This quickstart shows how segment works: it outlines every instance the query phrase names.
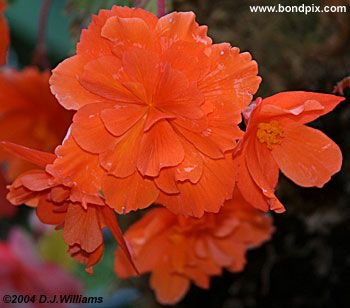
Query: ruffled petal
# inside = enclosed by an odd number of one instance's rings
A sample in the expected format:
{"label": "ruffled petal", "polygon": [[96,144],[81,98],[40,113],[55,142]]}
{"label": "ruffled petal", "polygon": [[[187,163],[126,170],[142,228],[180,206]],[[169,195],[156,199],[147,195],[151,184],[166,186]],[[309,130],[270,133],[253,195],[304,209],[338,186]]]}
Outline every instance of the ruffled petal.
{"label": "ruffled petal", "polygon": [[158,108],[164,112],[168,112],[189,119],[198,119],[204,116],[204,112],[200,107],[204,102],[204,98],[202,94],[198,89],[195,83],[190,82],[184,74],[171,68],[170,65],[164,65],[157,86],[157,90],[154,98],[157,109]]}
{"label": "ruffled petal", "polygon": [[122,48],[126,48],[128,45],[136,47],[146,48],[153,43],[153,36],[151,30],[147,24],[146,21],[141,18],[137,17],[133,17],[123,18],[116,16],[114,16],[107,19],[101,31],[101,36],[109,40],[114,43],[114,47],[119,46]]}
{"label": "ruffled petal", "polygon": [[291,125],[284,128],[284,137],[279,145],[274,146],[272,150],[272,154],[277,163],[284,174],[298,185],[305,187],[313,187],[311,186],[321,187],[330,180],[331,176],[340,170],[342,163],[342,155],[338,146],[329,138],[320,131],[303,125]]}
{"label": "ruffled petal", "polygon": [[111,10],[100,10],[98,16],[93,16],[92,21],[87,29],[82,31],[80,42],[77,47],[77,54],[88,53],[93,57],[97,57],[101,55],[106,53],[111,52],[111,41],[107,40],[101,36],[101,32],[105,24],[108,19],[114,16],[121,18],[140,18],[147,24],[150,29],[154,28],[157,22],[157,17],[150,13],[144,10],[138,8],[132,9],[127,7],[113,6]]}
{"label": "ruffled petal", "polygon": [[85,210],[81,205],[77,204],[69,204],[65,220],[63,237],[66,243],[70,246],[78,244],[82,249],[88,253],[92,253],[94,251],[103,244],[103,238],[97,215],[97,208],[92,206],[88,206]]}
{"label": "ruffled petal", "polygon": [[134,105],[128,105],[120,106],[116,105],[113,109],[104,109],[101,113],[101,118],[109,132],[116,136],[120,136],[127,132],[130,128],[136,124],[145,114],[148,108],[144,106]]}
{"label": "ruffled petal", "polygon": [[[271,116],[286,115],[290,114],[293,120],[304,124],[313,121],[319,117],[332,111],[340,102],[344,101],[343,97],[327,94],[298,91],[291,91],[289,92],[283,92],[264,99],[261,107],[262,111],[261,116]],[[268,106],[275,106],[275,109]]]}
{"label": "ruffled petal", "polygon": [[195,16],[193,12],[173,12],[159,19],[155,29],[157,35],[161,38],[161,42],[163,50],[170,48],[175,42],[180,41],[184,41],[191,42],[204,45],[205,46],[211,44],[211,39],[207,35],[207,26],[199,26],[195,21]]}
{"label": "ruffled petal", "polygon": [[225,159],[217,160],[212,160],[203,156],[203,173],[198,183],[194,184],[188,181],[176,184],[181,194],[175,195],[168,195],[161,192],[157,201],[175,213],[180,214],[198,217],[203,216],[204,212],[213,212],[217,213],[226,199],[231,199],[235,183],[235,171],[233,165],[232,158],[228,154]]}
{"label": "ruffled petal", "polygon": [[122,81],[123,75],[123,66],[121,60],[114,56],[102,56],[97,59],[91,61],[83,67],[84,69],[79,78],[79,81],[85,90],[99,97],[101,102],[105,100],[123,103],[130,103],[143,104],[142,100],[135,93],[135,89],[130,89],[124,85]]}
{"label": "ruffled petal", "polygon": [[70,137],[60,146],[56,150],[57,158],[53,164],[47,167],[47,171],[52,174],[52,173],[59,178],[69,178],[79,189],[82,193],[94,195],[98,195],[101,188],[102,177],[105,172],[101,167],[100,168],[98,155],[95,155],[88,152],[79,147],[72,137]]}
{"label": "ruffled petal", "polygon": [[155,271],[153,271],[151,276],[150,283],[152,288],[156,292],[157,301],[162,304],[174,304],[182,299],[189,289],[190,283],[189,279],[183,276],[176,274],[171,274],[165,264],[164,266],[158,266]]}
{"label": "ruffled petal", "polygon": [[157,176],[162,168],[167,167],[175,166],[181,163],[184,158],[184,150],[181,142],[178,136],[174,131],[170,124],[165,121],[162,121],[155,124],[152,129],[145,133],[142,138],[140,148],[140,153],[137,164],[138,169],[143,176]]}
{"label": "ruffled petal", "polygon": [[144,178],[136,171],[134,174],[126,178],[119,178],[109,175],[104,177],[102,184],[102,190],[108,205],[119,213],[123,214],[135,210],[145,208],[152,204],[158,198],[159,191],[153,182]]}
{"label": "ruffled petal", "polygon": [[131,175],[136,171],[136,167],[137,161],[139,154],[139,149],[143,131],[143,124],[141,120],[135,126],[130,129],[127,133],[118,139],[115,140],[115,145],[99,156],[100,160],[101,166],[107,170],[111,174],[117,177],[127,177]]}
{"label": "ruffled petal", "polygon": [[84,70],[85,65],[92,59],[88,56],[84,55],[78,55],[67,59],[62,62],[52,71],[52,75],[50,79],[51,90],[61,105],[65,108],[69,110],[71,109],[76,110],[87,104],[103,102],[104,98],[91,92],[82,86],[80,82],[80,77]]}
{"label": "ruffled petal", "polygon": [[61,225],[64,223],[67,209],[66,205],[56,205],[45,198],[43,197],[44,198],[40,198],[40,200],[36,209],[36,213],[41,222],[45,224],[57,225]]}
{"label": "ruffled petal", "polygon": [[[109,104],[102,103],[98,104],[92,104],[86,105],[79,109],[77,113],[75,114],[73,119],[73,123],[71,127],[71,133],[73,137],[77,144],[85,150],[92,153],[97,154],[105,152],[109,148],[115,143],[115,138],[105,127],[100,117],[101,110],[105,108],[109,108],[112,106]],[[66,138],[69,138],[69,131]]]}
{"label": "ruffled petal", "polygon": [[175,194],[179,193],[179,191],[177,187],[175,176],[175,172],[174,168],[163,168],[160,172],[159,176],[153,180],[159,189],[168,194]]}
{"label": "ruffled petal", "polygon": [[[234,124],[240,123],[241,119],[241,112],[248,104],[251,100],[253,95],[257,90],[262,79],[257,76],[258,70],[256,62],[252,60],[249,53],[240,53],[239,48],[233,48],[228,44],[218,44],[211,47],[209,56],[211,63],[211,67],[207,75],[198,82],[198,86],[204,95],[207,103],[209,102],[218,108],[228,103],[231,105],[231,108],[226,108]],[[219,102],[217,97],[220,97]]]}
{"label": "ruffled petal", "polygon": [[284,207],[273,193],[271,193],[268,195],[264,195],[262,190],[257,184],[252,177],[248,168],[245,157],[240,156],[234,158],[235,168],[237,171],[237,187],[240,192],[246,201],[252,206],[262,211],[266,212],[271,209],[279,213],[286,211]]}
{"label": "ruffled petal", "polygon": [[193,184],[197,183],[200,179],[202,175],[203,171],[203,161],[202,157],[194,147],[186,142],[183,142],[183,146],[185,151],[185,157],[183,161],[175,168],[175,175],[176,181],[184,181],[188,180]]}

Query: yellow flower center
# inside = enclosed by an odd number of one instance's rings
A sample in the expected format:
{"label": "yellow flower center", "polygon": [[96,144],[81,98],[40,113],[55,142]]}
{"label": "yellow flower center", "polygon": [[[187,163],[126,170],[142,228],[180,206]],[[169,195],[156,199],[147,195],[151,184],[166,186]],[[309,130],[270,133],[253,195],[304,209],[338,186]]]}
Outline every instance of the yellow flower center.
{"label": "yellow flower center", "polygon": [[272,149],[272,147],[276,144],[280,144],[284,133],[283,129],[277,121],[272,121],[268,123],[260,123],[258,124],[257,137],[260,143],[264,143],[267,145],[268,149]]}

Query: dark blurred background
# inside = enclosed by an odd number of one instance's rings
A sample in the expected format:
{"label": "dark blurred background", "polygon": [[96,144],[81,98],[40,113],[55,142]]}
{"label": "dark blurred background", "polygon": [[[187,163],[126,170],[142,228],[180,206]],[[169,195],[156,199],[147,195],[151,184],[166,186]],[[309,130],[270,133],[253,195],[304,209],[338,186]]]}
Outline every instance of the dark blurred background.
{"label": "dark blurred background", "polygon": [[[350,146],[350,122],[349,91],[345,90],[348,99],[333,112],[310,124],[324,132],[341,147],[344,157],[343,169],[322,190],[300,188],[282,177],[277,193],[287,208],[287,213],[274,216],[277,229],[272,240],[261,248],[249,252],[245,272],[238,274],[225,273],[222,277],[214,278],[209,291],[193,287],[186,297],[177,307],[252,308],[297,308],[350,307],[350,176],[349,172]],[[168,7],[180,11],[194,11],[200,24],[209,25],[209,33],[215,42],[228,42],[244,51],[249,51],[259,65],[259,73],[263,81],[257,96],[269,96],[277,92],[291,90],[304,90],[331,93],[337,82],[350,74],[350,0],[289,1],[275,0],[260,1],[246,0],[174,0]],[[60,61],[74,53],[74,47],[81,29],[89,22],[91,13],[95,13],[101,8],[109,8],[115,3],[132,5],[131,1],[95,0],[53,0],[49,16],[47,42],[50,61],[52,68]],[[75,270],[86,285],[89,294],[101,295],[114,293],[106,307],[158,307],[148,286],[147,278],[130,280],[126,282],[118,281],[112,272],[113,246],[107,247],[103,262],[97,266],[93,278],[81,273],[83,268]],[[10,65],[20,68],[29,64],[36,43],[37,23],[42,0],[12,0],[6,15],[10,23],[12,44]],[[320,5],[347,5],[347,13],[295,14],[250,13],[249,5],[271,5],[280,3],[284,5],[310,5],[314,3]],[[5,237],[10,225],[21,223],[25,225],[28,209],[22,209],[15,220],[1,220],[1,238]],[[153,10],[155,1],[151,1],[149,9]]]}

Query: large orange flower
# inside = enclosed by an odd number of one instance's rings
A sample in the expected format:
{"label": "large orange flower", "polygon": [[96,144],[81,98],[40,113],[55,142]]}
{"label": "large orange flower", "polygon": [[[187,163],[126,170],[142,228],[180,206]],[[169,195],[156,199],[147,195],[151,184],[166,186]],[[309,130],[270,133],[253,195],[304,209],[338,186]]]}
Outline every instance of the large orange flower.
{"label": "large orange flower", "polygon": [[[220,274],[224,267],[232,272],[242,271],[245,264],[245,255],[248,248],[255,247],[270,238],[273,228],[271,219],[247,204],[237,191],[234,195],[233,200],[227,201],[218,214],[206,214],[200,219],[175,215],[166,209],[161,208],[152,210],[136,223],[126,232],[125,236],[134,252],[134,260],[141,273],[151,272],[151,287],[155,290],[158,301],[163,304],[171,304],[180,300],[189,289],[191,281],[201,288],[208,289],[211,276]],[[134,274],[121,252],[117,251],[116,257],[115,270],[120,277],[126,278]]]}
{"label": "large orange flower", "polygon": [[[35,68],[29,67],[20,72],[12,69],[5,68],[0,70],[0,141],[5,140],[46,151],[53,151],[56,146],[60,144],[65,135],[71,120],[72,114],[60,106],[55,98],[50,92],[48,80],[50,75],[47,71],[42,73]],[[8,161],[7,174],[8,179],[13,179],[20,173],[33,167],[0,149],[0,162]]]}
{"label": "large orange flower", "polygon": [[265,211],[271,209],[282,213],[285,209],[273,193],[278,180],[279,170],[298,185],[305,187],[321,187],[330,180],[331,176],[340,170],[342,162],[342,155],[338,146],[330,139],[320,131],[304,125],[333,110],[344,98],[332,95],[307,92],[299,92],[283,92],[262,100],[258,98],[256,106],[249,106],[256,109],[248,110],[249,116],[247,130],[239,149],[234,158],[238,172],[237,177],[237,186],[246,200],[257,208]]}
{"label": "large orange flower", "polygon": [[7,23],[3,15],[6,5],[6,1],[4,0],[0,0],[0,65],[1,65],[5,64],[6,60],[7,53],[10,41],[9,35],[9,31]]}
{"label": "large orange flower", "polygon": [[[227,44],[214,44],[206,34],[207,26],[198,26],[193,13],[172,13],[159,19],[145,10],[114,6],[110,11],[102,10],[93,20],[88,29],[83,31],[76,55],[66,60],[56,68],[50,81],[52,90],[61,104],[68,109],[78,110],[74,118],[71,133],[76,145],[76,154],[87,152],[94,154],[103,171],[102,186],[94,189],[102,189],[107,203],[121,213],[146,207],[155,202],[161,203],[176,213],[199,216],[206,212],[217,212],[225,201],[232,196],[234,185],[234,171],[230,154],[241,134],[237,125],[241,120],[241,111],[248,104],[259,85],[261,79],[257,76],[257,66],[248,53],[243,53]],[[79,174],[85,172],[75,168],[74,173]],[[68,152],[63,144],[61,152]],[[78,177],[87,183],[82,175]]]}
{"label": "large orange flower", "polygon": [[114,211],[109,207],[105,203],[101,196],[85,194],[75,185],[69,177],[65,177],[53,170],[51,164],[56,158],[54,154],[45,153],[7,143],[5,145],[7,149],[16,153],[27,159],[44,167],[46,166],[46,170],[39,169],[28,171],[20,175],[9,188],[8,199],[12,204],[17,205],[25,204],[32,207],[36,208],[37,215],[42,222],[48,224],[55,225],[59,228],[63,228],[63,236],[66,243],[69,247],[69,253],[77,260],[86,265],[86,269],[90,274],[93,271],[92,266],[96,264],[102,256],[104,244],[102,230],[105,226],[109,229],[119,244],[126,255],[127,259],[131,262],[131,257],[116,219]]}

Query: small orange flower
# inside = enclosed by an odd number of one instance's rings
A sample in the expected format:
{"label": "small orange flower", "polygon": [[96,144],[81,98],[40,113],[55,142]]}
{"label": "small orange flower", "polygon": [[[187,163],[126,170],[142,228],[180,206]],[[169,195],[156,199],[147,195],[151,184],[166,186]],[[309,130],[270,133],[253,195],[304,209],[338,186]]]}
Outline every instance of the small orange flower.
{"label": "small orange flower", "polygon": [[70,178],[64,177],[52,168],[52,164],[56,158],[54,154],[45,153],[6,143],[5,145],[7,149],[18,154],[32,162],[39,163],[42,167],[46,166],[46,170],[31,170],[19,176],[9,188],[8,199],[12,204],[17,205],[25,204],[32,207],[36,208],[37,215],[42,222],[48,224],[55,225],[59,228],[63,228],[63,236],[66,243],[69,247],[69,253],[77,260],[86,265],[86,269],[89,273],[93,272],[92,266],[96,264],[102,256],[104,247],[102,229],[107,226],[126,255],[126,258],[132,262],[131,257],[116,219],[114,211],[106,205],[102,197],[83,193],[79,189]]}
{"label": "small orange flower", "polygon": [[[29,67],[19,72],[12,69],[5,68],[0,71],[0,141],[4,140],[47,151],[53,151],[56,146],[61,142],[65,135],[71,120],[72,114],[61,107],[50,91],[48,82],[50,74],[47,72],[40,73],[36,68]],[[20,160],[0,149],[0,162],[8,162],[7,174],[8,180],[13,179],[20,173],[34,167]]]}
{"label": "small orange flower", "polygon": [[305,187],[321,187],[330,180],[331,176],[340,170],[342,162],[342,155],[338,146],[330,139],[320,131],[304,125],[333,110],[344,98],[332,95],[307,92],[283,92],[262,100],[258,99],[255,106],[251,106],[246,111],[248,122],[247,130],[239,149],[233,157],[238,171],[237,178],[237,185],[245,199],[254,206],[265,211],[271,209],[277,212],[283,212],[285,209],[274,194],[274,190],[278,180],[279,170],[298,185]]}
{"label": "small orange flower", "polygon": [[[141,273],[151,272],[150,286],[155,290],[158,301],[163,304],[172,304],[178,302],[188,291],[191,281],[201,288],[209,289],[210,277],[214,275],[220,275],[223,267],[234,273],[243,270],[246,261],[245,256],[247,249],[257,246],[269,239],[273,231],[272,220],[259,211],[246,204],[243,198],[236,191],[233,200],[227,201],[218,214],[206,214],[200,219],[175,215],[166,209],[161,208],[152,210],[136,223],[126,232],[125,236],[134,253],[134,260]],[[118,250],[116,254],[115,271],[121,277],[126,278],[133,275],[132,269],[127,264],[125,258]]]}
{"label": "small orange flower", "polygon": [[[224,201],[232,196],[234,185],[234,171],[231,158],[232,151],[242,134],[237,125],[241,120],[241,112],[257,89],[261,79],[257,75],[257,66],[248,53],[243,53],[227,44],[214,44],[206,34],[207,26],[198,26],[193,13],[172,13],[159,19],[145,10],[114,6],[111,11],[103,10],[94,17],[88,29],[82,32],[81,40],[77,47],[77,55],[66,60],[56,68],[50,81],[52,90],[61,104],[68,109],[78,110],[73,120],[71,135],[76,143],[76,155],[85,151],[97,156],[96,160],[102,171],[102,189],[107,203],[121,213],[146,207],[155,202],[163,204],[174,212],[200,217],[205,212],[218,212]],[[60,150],[68,154],[66,147],[65,143]],[[87,183],[90,179],[79,176],[82,181]],[[75,173],[85,173],[76,168]],[[64,155],[58,155],[64,160]]]}
{"label": "small orange flower", "polygon": [[4,0],[0,0],[0,65],[1,65],[5,64],[6,60],[7,53],[10,42],[9,31],[8,26],[6,20],[3,15],[3,13],[6,7],[6,1]]}

